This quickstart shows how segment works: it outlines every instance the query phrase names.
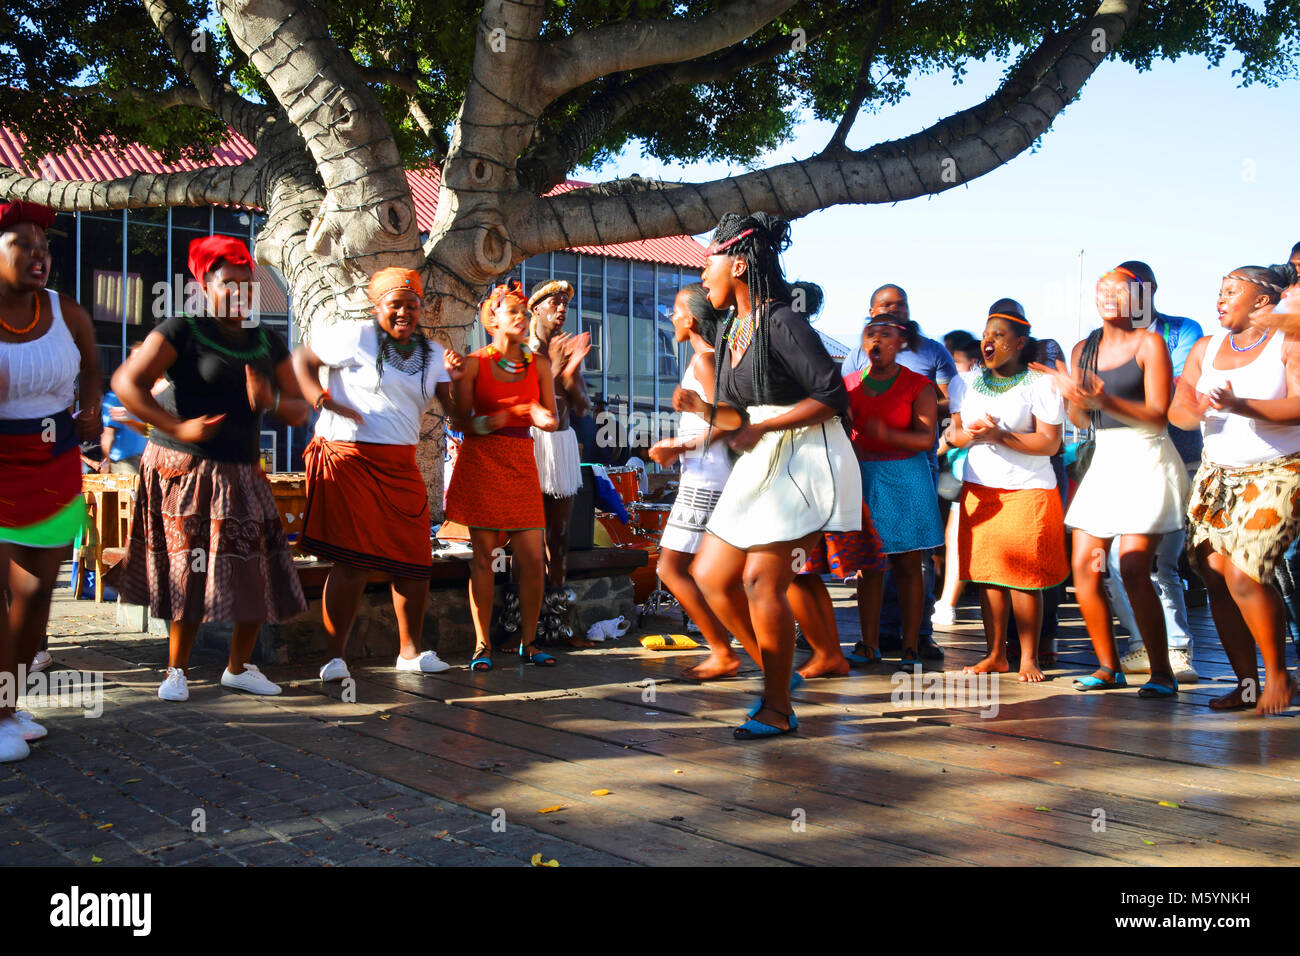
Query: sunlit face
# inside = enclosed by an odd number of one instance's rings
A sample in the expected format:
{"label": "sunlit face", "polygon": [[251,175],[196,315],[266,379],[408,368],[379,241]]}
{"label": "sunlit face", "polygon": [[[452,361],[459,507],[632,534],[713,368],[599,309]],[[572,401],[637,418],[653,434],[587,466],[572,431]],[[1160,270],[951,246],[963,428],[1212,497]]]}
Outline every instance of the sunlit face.
{"label": "sunlit face", "polygon": [[1132,280],[1118,272],[1110,272],[1098,279],[1096,290],[1096,304],[1099,315],[1104,321],[1115,321],[1131,319],[1133,315]]}
{"label": "sunlit face", "polygon": [[674,330],[674,342],[679,344],[688,341],[691,332],[696,330],[696,322],[687,309],[687,297],[685,293],[679,292],[675,299],[671,319]]}
{"label": "sunlit face", "polygon": [[725,310],[735,305],[737,286],[743,283],[745,265],[744,260],[722,253],[707,256],[705,267],[701,274],[701,280],[711,305],[717,310]]}
{"label": "sunlit face", "polygon": [[376,306],[376,315],[380,325],[391,338],[401,344],[409,342],[418,327],[422,311],[420,297],[411,289],[396,289],[386,294]]}
{"label": "sunlit face", "polygon": [[884,315],[891,316],[905,321],[910,319],[910,312],[906,295],[902,290],[892,287],[886,287],[873,298],[870,308],[869,315],[873,317]]}
{"label": "sunlit face", "polygon": [[954,365],[959,373],[970,371],[977,364],[964,352],[959,351],[951,353]]}
{"label": "sunlit face", "polygon": [[1222,280],[1217,306],[1220,323],[1223,327],[1236,331],[1244,330],[1250,323],[1250,314],[1268,303],[1269,299],[1258,286],[1244,279],[1230,275]]}
{"label": "sunlit face", "polygon": [[46,232],[33,222],[22,222],[0,234],[0,283],[23,292],[35,291],[44,288],[48,280],[51,264],[51,258]]}
{"label": "sunlit face", "polygon": [[232,322],[241,322],[250,316],[253,297],[252,270],[249,266],[232,264],[221,259],[217,268],[208,272],[205,278],[204,293],[212,315],[216,318]]}
{"label": "sunlit face", "polygon": [[987,322],[981,341],[981,352],[985,367],[996,369],[1017,361],[1026,343],[1023,328],[1016,329],[1013,323],[1005,319],[993,318]]}
{"label": "sunlit face", "polygon": [[867,326],[863,334],[863,347],[872,366],[879,367],[887,367],[893,363],[899,350],[906,344],[903,332],[895,326],[883,324],[873,324]]}
{"label": "sunlit face", "polygon": [[532,308],[533,315],[539,318],[541,327],[545,329],[548,334],[552,334],[563,327],[567,317],[567,311],[569,303],[569,296],[562,291],[551,295],[540,301]]}
{"label": "sunlit face", "polygon": [[514,297],[508,297],[501,302],[494,311],[492,321],[488,330],[494,337],[499,334],[504,335],[511,344],[519,344],[525,341],[528,335],[529,313],[525,304]]}

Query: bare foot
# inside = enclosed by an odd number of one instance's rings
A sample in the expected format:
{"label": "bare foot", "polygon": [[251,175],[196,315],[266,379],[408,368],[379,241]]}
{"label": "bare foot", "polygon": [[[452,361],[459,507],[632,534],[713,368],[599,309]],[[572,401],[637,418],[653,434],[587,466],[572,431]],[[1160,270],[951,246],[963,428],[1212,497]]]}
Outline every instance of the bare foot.
{"label": "bare foot", "polygon": [[837,660],[833,659],[813,657],[808,660],[798,671],[805,679],[844,676],[850,673],[849,661],[840,654]]}
{"label": "bare foot", "polygon": [[741,661],[736,655],[722,656],[711,653],[707,658],[694,666],[683,669],[680,673],[683,678],[701,681],[714,680],[734,676],[740,669]]}
{"label": "bare foot", "polygon": [[1004,654],[1000,653],[995,653],[987,656],[976,664],[962,668],[964,673],[969,674],[992,673],[1004,673],[1010,670],[1010,666]]}
{"label": "bare foot", "polygon": [[1260,694],[1256,709],[1257,715],[1267,715],[1280,713],[1286,710],[1297,693],[1297,682],[1288,674],[1284,680],[1266,680]]}
{"label": "bare foot", "polygon": [[1250,702],[1245,699],[1245,686],[1239,683],[1234,690],[1224,695],[1211,699],[1208,705],[1211,709],[1218,711],[1225,711],[1250,707]]}
{"label": "bare foot", "polygon": [[1019,669],[1019,680],[1022,682],[1041,682],[1045,680],[1046,676],[1039,668],[1036,661],[1031,658],[1027,660],[1022,657]]}

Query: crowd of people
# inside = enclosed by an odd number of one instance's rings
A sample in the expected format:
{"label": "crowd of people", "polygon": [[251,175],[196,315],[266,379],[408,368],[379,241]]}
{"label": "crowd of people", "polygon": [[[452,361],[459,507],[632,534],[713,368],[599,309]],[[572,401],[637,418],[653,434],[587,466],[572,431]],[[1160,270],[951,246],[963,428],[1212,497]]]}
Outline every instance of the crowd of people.
{"label": "crowd of people", "polygon": [[[692,353],[672,400],[681,428],[647,452],[662,467],[680,466],[678,489],[662,536],[658,575],[701,631],[710,653],[682,675],[702,682],[736,675],[746,654],[763,669],[763,692],[733,735],[747,741],[798,729],[790,693],[804,680],[882,666],[888,651],[904,669],[944,657],[932,629],[952,624],[964,582],[977,587],[988,653],[968,673],[1010,672],[1037,683],[1053,665],[1061,585],[1071,576],[1099,668],[1073,682],[1080,692],[1108,691],[1146,674],[1138,697],[1166,700],[1195,677],[1178,559],[1184,554],[1203,584],[1238,686],[1210,706],[1279,713],[1298,689],[1285,664],[1286,607],[1274,579],[1292,562],[1300,527],[1300,294],[1295,264],[1237,267],[1223,278],[1215,333],[1154,310],[1155,276],[1141,261],[1124,262],[1097,280],[1098,327],[1066,355],[1054,340],[1034,338],[1027,311],[1012,297],[993,302],[980,335],[955,330],[942,343],[922,336],[901,287],[887,283],[872,295],[860,345],[837,365],[810,324],[822,301],[818,286],[786,280],[780,262],[790,225],[765,214],[721,217],[699,283],[682,288],[672,306],[673,331]],[[469,529],[473,672],[491,671],[495,580],[507,546],[518,590],[518,660],[546,668],[559,662],[538,645],[542,608],[564,607],[568,522],[581,480],[579,440],[571,424],[592,407],[580,374],[590,340],[563,332],[572,286],[550,279],[528,294],[516,282],[493,287],[479,310],[488,345],[463,356],[421,331],[423,291],[418,273],[389,267],[370,278],[371,321],[338,321],[295,350],[248,316],[253,263],[244,242],[214,235],[190,244],[188,269],[204,291],[204,312],[164,319],[116,371],[106,398],[89,316],[71,297],[48,291],[50,208],[22,201],[0,205],[0,553],[9,613],[0,617],[0,674],[17,674],[38,660],[60,563],[85,522],[78,441],[100,443],[107,471],[140,474],[129,542],[115,578],[120,596],[170,623],[168,664],[158,697],[187,700],[190,653],[202,622],[234,625],[222,686],[271,696],[281,689],[250,662],[262,623],[290,620],[307,607],[258,451],[263,416],[315,429],[305,455],[308,497],[299,547],[331,562],[321,607],[328,645],[321,681],[348,679],[347,642],[369,574],[390,577],[400,648],[396,669],[431,675],[451,666],[421,644],[432,559],[428,494],[415,459],[422,418],[436,403],[463,437],[445,499],[446,518]],[[22,759],[46,730],[12,701],[0,701],[0,760]],[[856,582],[861,639],[845,654],[823,575]],[[1071,490],[1062,434],[1067,420],[1092,436],[1078,450]],[[1143,647],[1121,657],[1112,628],[1112,611]],[[812,654],[795,670],[796,622]]]}

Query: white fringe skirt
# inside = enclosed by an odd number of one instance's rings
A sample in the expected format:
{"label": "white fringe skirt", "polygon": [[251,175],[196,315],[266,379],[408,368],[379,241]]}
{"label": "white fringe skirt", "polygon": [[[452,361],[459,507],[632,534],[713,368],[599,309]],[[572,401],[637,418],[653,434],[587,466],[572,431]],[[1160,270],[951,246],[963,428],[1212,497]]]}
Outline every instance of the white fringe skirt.
{"label": "white fringe skirt", "polygon": [[573,427],[566,427],[551,433],[532,427],[531,432],[534,443],[534,451],[540,483],[543,494],[557,498],[574,497],[581,485],[581,466],[578,440]]}

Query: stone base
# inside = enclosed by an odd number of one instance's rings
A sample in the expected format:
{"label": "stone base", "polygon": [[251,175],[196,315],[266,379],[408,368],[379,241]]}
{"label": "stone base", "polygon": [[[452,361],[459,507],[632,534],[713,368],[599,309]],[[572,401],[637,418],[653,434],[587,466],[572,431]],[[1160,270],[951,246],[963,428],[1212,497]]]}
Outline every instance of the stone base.
{"label": "stone base", "polygon": [[[302,615],[280,625],[264,624],[251,662],[262,666],[323,662],[327,640],[322,621],[321,599],[317,596]],[[435,650],[445,661],[468,661],[476,643],[466,588],[431,588],[425,615],[423,648]],[[396,658],[399,648],[396,619],[388,586],[379,586],[366,590],[348,643],[347,658]],[[576,634],[585,635],[588,628],[597,621],[623,616],[634,621],[633,585],[629,576],[621,575],[573,579],[567,583],[577,595],[573,625]],[[149,616],[146,608],[118,602],[117,624],[167,639],[168,622]],[[228,653],[232,627],[230,623],[204,623],[199,628],[196,647]],[[505,585],[497,585],[493,606],[498,612],[504,603]]]}

